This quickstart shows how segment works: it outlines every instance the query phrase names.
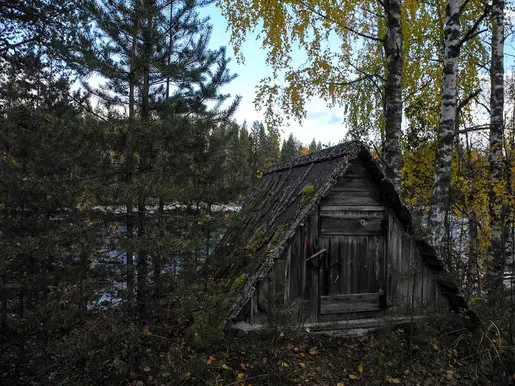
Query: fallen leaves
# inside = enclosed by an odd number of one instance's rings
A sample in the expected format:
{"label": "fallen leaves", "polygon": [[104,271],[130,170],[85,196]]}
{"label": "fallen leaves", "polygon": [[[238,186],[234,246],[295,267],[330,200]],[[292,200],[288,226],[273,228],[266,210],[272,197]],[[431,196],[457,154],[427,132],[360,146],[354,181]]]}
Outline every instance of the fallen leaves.
{"label": "fallen leaves", "polygon": [[[456,365],[455,357],[459,357],[458,352],[444,343],[429,337],[423,344],[419,342],[419,349],[428,359],[433,356],[451,358],[450,367],[434,366],[427,372],[415,366],[413,371],[408,368],[403,356],[404,341],[397,342],[369,340],[326,338],[304,334],[304,327],[299,334],[291,334],[288,330],[275,332],[275,339],[256,346],[246,344],[233,350],[221,351],[207,351],[199,359],[209,377],[217,376],[221,384],[231,384],[235,386],[243,386],[255,379],[258,384],[262,381],[261,377],[268,377],[272,374],[287,383],[302,384],[330,384],[340,386],[358,384],[402,384],[409,382],[421,384],[430,379],[434,384],[438,382],[452,384],[469,380]],[[183,350],[189,351],[183,343],[172,361],[168,360],[173,365],[183,358],[189,359],[201,353],[193,346],[187,356]],[[204,374],[198,374],[198,369],[189,367],[191,374],[190,380],[198,381]],[[163,348],[159,355],[163,364],[167,365],[167,356],[172,350]],[[183,368],[180,373],[183,379],[188,367]],[[173,374],[168,367],[158,370]],[[153,375],[153,365],[152,370],[147,372],[140,371],[146,375]]]}

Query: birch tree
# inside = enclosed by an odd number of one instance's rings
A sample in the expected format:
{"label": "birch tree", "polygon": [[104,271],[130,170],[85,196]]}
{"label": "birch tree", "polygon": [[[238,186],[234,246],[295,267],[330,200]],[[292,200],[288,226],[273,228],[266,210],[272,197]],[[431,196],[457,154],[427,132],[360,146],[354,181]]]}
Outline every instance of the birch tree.
{"label": "birch tree", "polygon": [[[403,6],[401,0],[359,2],[351,0],[341,2],[304,0],[298,1],[252,1],[220,0],[218,3],[227,19],[232,30],[232,42],[238,54],[246,36],[262,22],[263,46],[268,52],[267,63],[273,68],[274,76],[263,80],[256,99],[258,105],[266,107],[268,120],[276,122],[277,116],[274,112],[274,103],[279,103],[285,116],[302,120],[305,116],[305,101],[312,97],[323,98],[330,106],[345,105],[345,97],[351,89],[364,96],[360,117],[366,120],[370,116],[376,116],[375,110],[381,110],[383,149],[387,176],[399,188],[402,163],[401,150],[401,134],[403,103],[403,47],[402,18]],[[295,69],[292,49],[296,44],[306,52],[309,61]],[[354,55],[358,52],[366,53],[365,58],[376,58],[368,63],[363,63]],[[287,86],[281,87],[273,82],[279,74],[283,74]],[[329,40],[338,40],[339,49],[335,51],[330,48]],[[355,106],[350,106],[347,110],[353,110]],[[355,47],[362,46],[361,50]]]}
{"label": "birch tree", "polygon": [[503,199],[506,195],[506,183],[504,179],[505,175],[503,171],[504,160],[503,153],[504,115],[504,9],[505,5],[504,0],[493,0],[491,11],[492,19],[491,52],[490,80],[491,84],[490,105],[489,164],[491,185],[490,200],[490,213],[491,243],[488,253],[486,287],[490,303],[495,303],[501,299],[505,258],[504,237],[504,220]]}
{"label": "birch tree", "polygon": [[486,16],[488,9],[485,5],[482,12],[476,19],[471,27],[463,35],[461,29],[461,18],[464,11],[464,7],[468,2],[464,4],[462,0],[449,0],[446,9],[446,16],[444,28],[444,50],[442,84],[442,94],[440,110],[440,118],[438,127],[435,175],[429,220],[432,234],[432,243],[439,248],[444,243],[448,226],[448,215],[451,197],[450,192],[452,155],[454,138],[455,139],[458,114],[458,69],[460,54],[463,44],[477,36],[481,31],[478,26]]}
{"label": "birch tree", "polygon": [[433,243],[438,246],[442,243],[445,233],[450,196],[450,184],[452,153],[452,146],[455,134],[455,130],[457,110],[457,76],[458,62],[461,45],[461,32],[460,19],[462,0],[449,0],[446,10],[445,33],[444,63],[442,81],[442,97],[437,142],[437,151],[430,219]]}

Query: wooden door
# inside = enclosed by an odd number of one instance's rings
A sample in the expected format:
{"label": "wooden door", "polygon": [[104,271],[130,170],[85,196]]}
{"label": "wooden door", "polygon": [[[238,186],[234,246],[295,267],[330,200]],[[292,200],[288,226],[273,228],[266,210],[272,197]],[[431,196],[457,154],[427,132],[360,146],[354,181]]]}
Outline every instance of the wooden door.
{"label": "wooden door", "polygon": [[384,308],[385,290],[385,213],[384,209],[371,211],[342,210],[337,212],[320,211],[321,229],[321,247],[328,250],[319,267],[319,312],[322,319],[332,316],[338,318],[338,314],[342,319],[351,313],[355,316],[367,316],[359,313],[367,313],[373,311],[379,311]]}
{"label": "wooden door", "polygon": [[319,264],[319,316],[339,314],[343,318],[350,313],[357,314],[384,310],[385,288],[385,264],[387,225],[386,204],[377,187],[359,166],[352,169],[355,174],[358,170],[359,175],[348,175],[341,178],[331,192],[321,201],[319,209],[320,227],[320,247],[327,250],[325,257]]}

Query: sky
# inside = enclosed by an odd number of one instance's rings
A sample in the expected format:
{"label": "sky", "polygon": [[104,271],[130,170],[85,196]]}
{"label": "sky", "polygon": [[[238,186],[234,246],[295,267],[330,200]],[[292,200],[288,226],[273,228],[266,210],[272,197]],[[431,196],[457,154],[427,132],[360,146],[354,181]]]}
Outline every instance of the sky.
{"label": "sky", "polygon": [[[225,87],[223,91],[232,95],[239,95],[243,98],[234,119],[241,124],[246,120],[249,125],[256,120],[264,120],[263,114],[257,110],[253,102],[255,98],[256,87],[261,79],[272,74],[265,62],[266,53],[261,47],[261,43],[254,34],[248,37],[241,51],[245,59],[245,64],[237,63],[233,50],[230,44],[230,33],[227,29],[227,22],[217,7],[213,4],[201,10],[201,16],[210,16],[213,32],[211,39],[211,47],[227,46],[227,55],[233,58],[228,68],[239,76],[233,82]],[[313,138],[325,144],[335,144],[343,140],[347,131],[343,122],[343,107],[328,108],[323,100],[317,99],[306,102],[307,117],[300,123],[292,120],[289,125],[281,128],[283,140],[291,133],[299,140],[305,144],[309,144]],[[505,68],[508,74],[513,71],[515,52],[513,45],[513,37],[511,36],[506,42]],[[514,17],[513,13],[510,9],[506,16],[511,22]]]}
{"label": "sky", "polygon": [[[211,41],[211,47],[227,46],[227,55],[233,58],[228,68],[239,76],[222,90],[233,95],[240,95],[242,99],[234,118],[240,124],[246,120],[249,125],[256,120],[264,120],[263,114],[256,109],[253,102],[255,98],[256,87],[262,78],[271,75],[271,71],[265,63],[266,53],[261,47],[261,43],[257,41],[255,35],[248,37],[246,42],[241,51],[245,59],[244,65],[237,63],[233,50],[230,44],[230,33],[227,29],[227,22],[217,7],[213,4],[201,10],[201,15],[210,17],[213,30]],[[308,101],[306,105],[307,117],[300,123],[293,121],[281,128],[283,139],[288,137],[291,132],[299,140],[305,144],[309,144],[313,138],[325,144],[330,143],[335,144],[344,139],[346,131],[343,121],[343,108],[328,108],[322,99]]]}

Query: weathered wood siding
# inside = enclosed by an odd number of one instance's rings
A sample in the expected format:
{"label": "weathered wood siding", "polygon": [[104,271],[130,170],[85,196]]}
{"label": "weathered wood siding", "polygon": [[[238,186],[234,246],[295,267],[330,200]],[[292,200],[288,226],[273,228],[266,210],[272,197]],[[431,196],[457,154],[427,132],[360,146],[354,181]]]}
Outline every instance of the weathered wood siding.
{"label": "weathered wood siding", "polygon": [[432,271],[430,267],[424,262],[413,236],[406,233],[402,225],[393,212],[389,212],[388,232],[387,283],[387,314],[392,315],[400,315],[409,314],[413,305],[416,313],[443,312],[449,310],[449,302],[442,295],[437,282],[438,274]]}
{"label": "weathered wood siding", "polygon": [[274,304],[276,309],[285,304],[300,299],[308,304],[310,322],[319,322],[375,317],[386,315],[409,315],[413,304],[416,314],[447,310],[449,302],[442,295],[437,284],[437,277],[421,256],[414,238],[405,232],[403,225],[381,191],[381,187],[360,161],[353,161],[344,176],[339,179],[332,190],[320,202],[319,206],[297,229],[287,248],[276,262],[267,278],[258,283],[249,305],[241,312],[240,319],[255,323],[266,323]]}
{"label": "weathered wood siding", "polygon": [[269,313],[273,311],[271,302],[276,302],[275,307],[279,307],[283,304],[300,299],[316,306],[309,308],[309,320],[316,320],[318,313],[318,291],[314,291],[318,286],[318,275],[313,275],[315,261],[305,261],[320,249],[319,238],[318,211],[314,211],[297,230],[288,247],[276,262],[272,271],[265,280],[259,282],[248,306],[242,310],[239,319],[254,324],[267,323]]}
{"label": "weathered wood siding", "polygon": [[[385,225],[386,201],[371,176],[361,162],[355,161],[349,167],[345,175],[339,179],[327,196],[321,200],[319,207],[321,248],[327,249],[327,257],[319,271],[320,276],[319,293],[321,300],[318,321],[326,321],[373,316],[377,316],[384,313],[384,302],[380,299],[385,290]],[[338,305],[333,301],[330,305],[326,305],[328,299],[347,299],[340,295],[354,295],[348,306]]]}

